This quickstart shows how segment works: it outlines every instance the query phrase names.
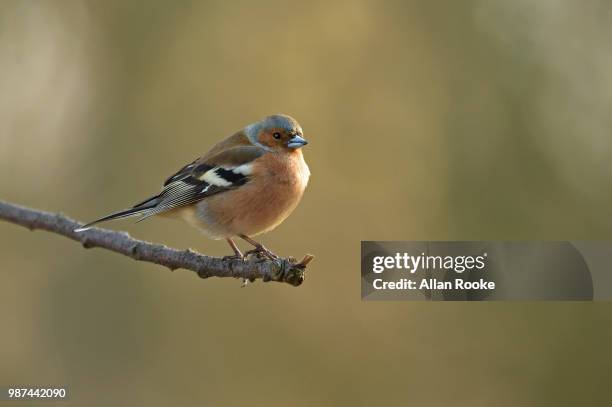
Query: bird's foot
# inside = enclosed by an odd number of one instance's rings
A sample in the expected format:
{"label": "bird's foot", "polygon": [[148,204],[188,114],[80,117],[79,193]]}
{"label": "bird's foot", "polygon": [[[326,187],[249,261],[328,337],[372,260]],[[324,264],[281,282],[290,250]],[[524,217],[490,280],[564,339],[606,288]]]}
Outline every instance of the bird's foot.
{"label": "bird's foot", "polygon": [[233,254],[235,255],[228,255],[223,257],[222,259],[223,261],[240,260],[244,261],[246,257],[241,254],[240,255],[236,254]]}
{"label": "bird's foot", "polygon": [[259,244],[259,245],[254,248],[254,249],[246,251],[243,258],[247,258],[252,254],[256,255],[258,257],[266,257],[271,260],[277,260],[279,257],[263,246],[264,245]]}

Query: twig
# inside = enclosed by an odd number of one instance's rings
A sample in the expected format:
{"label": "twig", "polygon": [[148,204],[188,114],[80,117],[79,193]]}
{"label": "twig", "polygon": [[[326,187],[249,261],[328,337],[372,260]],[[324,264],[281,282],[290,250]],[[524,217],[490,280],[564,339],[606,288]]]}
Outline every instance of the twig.
{"label": "twig", "polygon": [[161,265],[173,270],[181,268],[196,272],[201,278],[218,277],[229,277],[240,278],[251,281],[257,280],[284,282],[298,287],[303,281],[306,266],[312,259],[313,255],[306,255],[302,261],[298,263],[292,258],[274,260],[254,258],[248,260],[216,258],[200,254],[190,249],[179,250],[162,245],[134,239],[128,233],[99,228],[94,228],[81,232],[74,232],[82,224],[61,214],[46,212],[33,209],[6,202],[0,200],[0,219],[34,230],[39,229],[62,235],[70,239],[80,242],[84,248],[98,247],[122,254],[136,260],[145,261]]}

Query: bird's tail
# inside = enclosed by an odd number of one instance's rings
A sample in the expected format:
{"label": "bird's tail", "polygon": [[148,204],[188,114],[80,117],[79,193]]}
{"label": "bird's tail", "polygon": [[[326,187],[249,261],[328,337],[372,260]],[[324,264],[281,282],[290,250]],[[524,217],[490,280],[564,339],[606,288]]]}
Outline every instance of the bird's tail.
{"label": "bird's tail", "polygon": [[84,225],[74,230],[76,232],[80,232],[84,231],[88,229],[94,225],[105,221],[130,217],[145,214],[152,209],[156,207],[157,203],[157,196],[155,196],[138,204],[131,208],[115,212],[95,220]]}

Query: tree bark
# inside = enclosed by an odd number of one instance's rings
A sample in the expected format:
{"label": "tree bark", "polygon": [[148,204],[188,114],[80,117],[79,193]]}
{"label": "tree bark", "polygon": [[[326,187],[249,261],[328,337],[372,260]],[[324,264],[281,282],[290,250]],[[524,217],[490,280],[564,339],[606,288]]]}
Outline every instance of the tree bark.
{"label": "tree bark", "polygon": [[136,260],[149,262],[164,266],[172,270],[180,268],[196,272],[201,278],[218,277],[226,277],[241,278],[245,281],[254,281],[261,278],[264,282],[270,281],[283,282],[297,287],[303,282],[306,265],[313,259],[313,255],[306,255],[299,264],[294,258],[280,258],[276,260],[264,259],[252,256],[246,260],[212,257],[198,253],[190,249],[180,250],[162,245],[134,239],[128,233],[109,230],[95,227],[81,232],[74,232],[82,224],[61,214],[41,211],[6,202],[0,200],[0,219],[34,230],[40,229],[67,237],[80,243],[85,248],[91,248],[98,247],[122,254]]}

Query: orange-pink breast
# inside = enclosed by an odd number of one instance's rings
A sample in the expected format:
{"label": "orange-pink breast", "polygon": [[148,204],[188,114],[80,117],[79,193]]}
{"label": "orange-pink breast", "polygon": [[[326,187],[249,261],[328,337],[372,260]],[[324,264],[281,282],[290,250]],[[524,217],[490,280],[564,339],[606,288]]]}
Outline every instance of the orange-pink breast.
{"label": "orange-pink breast", "polygon": [[214,195],[199,202],[192,213],[188,215],[201,229],[212,237],[219,238],[235,236],[241,234],[252,236],[271,230],[285,220],[298,204],[306,187],[310,173],[300,150],[294,152],[284,154],[272,153],[266,154],[254,161],[251,179],[248,183],[236,189]]}

